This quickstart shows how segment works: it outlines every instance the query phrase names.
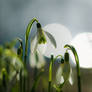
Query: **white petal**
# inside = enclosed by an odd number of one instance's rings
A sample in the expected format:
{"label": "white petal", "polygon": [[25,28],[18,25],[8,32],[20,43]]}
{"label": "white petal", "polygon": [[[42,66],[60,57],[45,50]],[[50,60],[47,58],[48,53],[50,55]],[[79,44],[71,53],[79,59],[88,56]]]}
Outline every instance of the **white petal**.
{"label": "white petal", "polygon": [[36,54],[37,53],[30,54],[30,64],[33,69],[35,67],[39,69],[40,68],[44,66],[46,62],[45,61],[44,56],[38,51],[37,50],[38,62],[35,56]]}
{"label": "white petal", "polygon": [[73,78],[72,69],[70,69],[70,73],[69,80],[70,84],[73,85]]}
{"label": "white petal", "polygon": [[63,83],[63,78],[62,74],[63,70],[61,66],[60,66],[57,71],[56,74],[56,80],[57,84]]}
{"label": "white petal", "polygon": [[64,64],[63,73],[64,80],[67,80],[69,78],[70,70],[70,66],[69,62],[65,62]]}
{"label": "white petal", "polygon": [[14,68],[18,70],[21,68],[23,68],[23,66],[22,62],[20,62],[18,58],[13,58],[11,63],[12,63]]}
{"label": "white petal", "polygon": [[45,61],[44,57],[38,50],[38,57],[37,68],[40,68],[44,66],[46,62]]}
{"label": "white petal", "polygon": [[37,47],[38,43],[37,36],[37,32],[31,39],[31,52],[32,54],[36,52]]}
{"label": "white petal", "polygon": [[60,84],[63,84],[64,83],[64,79],[62,75],[60,81]]}
{"label": "white petal", "polygon": [[30,65],[33,69],[36,65],[36,63],[35,54],[30,54]]}
{"label": "white petal", "polygon": [[47,46],[47,43],[43,44],[38,44],[37,48],[37,52],[38,51],[42,54],[44,54],[46,50]]}
{"label": "white petal", "polygon": [[54,37],[55,36],[52,36],[49,32],[45,31],[44,31],[47,36],[48,37],[50,41],[56,49],[57,46],[56,41]]}

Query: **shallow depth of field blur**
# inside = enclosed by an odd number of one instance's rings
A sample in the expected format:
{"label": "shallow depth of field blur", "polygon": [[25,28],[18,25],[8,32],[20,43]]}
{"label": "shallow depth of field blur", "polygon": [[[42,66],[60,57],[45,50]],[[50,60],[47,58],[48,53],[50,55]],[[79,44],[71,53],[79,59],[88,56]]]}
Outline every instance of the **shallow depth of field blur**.
{"label": "shallow depth of field blur", "polygon": [[[9,42],[16,38],[17,37],[19,37],[23,39],[24,42],[25,40],[25,34],[26,28],[30,20],[34,17],[35,17],[39,20],[43,27],[48,24],[56,23],[61,24],[67,27],[71,33],[72,35],[72,39],[77,35],[81,33],[89,32],[91,33],[90,40],[91,38],[90,45],[91,43],[90,48],[91,49],[87,48],[89,51],[92,50],[92,12],[92,1],[90,0],[0,0],[0,45],[5,44],[3,43]],[[82,92],[92,92],[92,67],[90,69],[84,68],[80,68],[81,76],[81,80]],[[49,59],[50,58],[46,57],[47,62],[45,68],[45,72],[42,77],[37,88],[37,92],[47,92],[48,84],[48,73],[49,63]],[[73,70],[74,82],[75,83],[71,86],[68,82],[63,88],[63,92],[77,92],[77,78],[75,65],[74,67],[72,63]],[[29,67],[31,66],[30,65],[26,65],[28,66],[29,74],[29,88],[31,88],[34,78],[34,69]],[[59,64],[55,63],[53,75],[53,80],[55,83],[55,76],[58,65]],[[32,32],[36,30],[35,26],[33,24],[33,27]],[[86,57],[86,58],[89,56],[91,57],[92,55],[92,54],[91,54]],[[82,52],[85,53],[86,53],[87,50],[86,50]],[[84,60],[85,60],[85,56],[84,55]],[[92,60],[91,58],[90,58],[91,62]],[[90,61],[86,61],[86,63],[88,62]],[[18,89],[18,85],[16,85],[17,87]],[[92,63],[90,63],[91,65],[92,66]],[[31,47],[27,48],[30,49],[30,48]],[[54,90],[52,91],[54,92]],[[14,90],[13,92],[15,92]],[[29,54],[29,51],[28,52]]]}

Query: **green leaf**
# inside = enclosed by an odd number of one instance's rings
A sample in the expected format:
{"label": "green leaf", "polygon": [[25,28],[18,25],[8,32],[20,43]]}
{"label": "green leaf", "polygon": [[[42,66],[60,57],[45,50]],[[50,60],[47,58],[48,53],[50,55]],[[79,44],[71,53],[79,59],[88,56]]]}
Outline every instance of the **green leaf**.
{"label": "green leaf", "polygon": [[51,42],[56,49],[57,46],[55,38],[49,33],[50,32],[44,31]]}

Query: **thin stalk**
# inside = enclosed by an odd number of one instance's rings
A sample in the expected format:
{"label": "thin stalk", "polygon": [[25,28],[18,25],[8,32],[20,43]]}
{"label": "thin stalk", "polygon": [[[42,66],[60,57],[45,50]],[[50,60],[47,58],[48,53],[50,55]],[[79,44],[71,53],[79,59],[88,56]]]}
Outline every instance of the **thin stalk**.
{"label": "thin stalk", "polygon": [[37,71],[38,71],[36,67],[34,69],[34,73],[33,77],[34,75],[34,80],[35,80],[37,75]]}
{"label": "thin stalk", "polygon": [[22,77],[22,68],[20,71],[20,76],[19,74],[20,78],[20,92],[22,92],[22,86],[23,82]]}
{"label": "thin stalk", "polygon": [[78,92],[81,92],[81,81],[80,70],[79,59],[76,51],[74,47],[70,45],[65,45],[64,48],[67,48],[71,50],[74,55],[76,63],[77,75],[78,85],[77,83],[78,87]]}
{"label": "thin stalk", "polygon": [[[19,49],[18,47],[17,53],[20,59],[23,60],[22,57],[23,59],[23,43],[21,39],[19,38],[16,39],[19,41],[20,45]],[[20,80],[20,85],[19,89],[20,87],[20,92],[22,92],[22,88],[23,90],[22,86],[23,82],[22,75],[22,69],[20,69],[20,74],[19,72]]]}
{"label": "thin stalk", "polygon": [[3,71],[3,75],[2,73],[3,78],[2,82],[3,86],[3,91],[6,92],[6,71]]}
{"label": "thin stalk", "polygon": [[24,61],[26,64],[26,60],[28,49],[28,42],[29,34],[31,30],[33,23],[36,22],[38,23],[38,20],[35,18],[33,18],[29,23],[26,30],[25,41],[25,54]]}
{"label": "thin stalk", "polygon": [[51,57],[49,69],[49,81],[48,88],[48,92],[51,92],[51,88],[52,78],[52,70],[54,57],[52,54]]}
{"label": "thin stalk", "polygon": [[62,58],[62,55],[58,55],[54,58],[53,62],[55,62],[59,56],[60,57]]}
{"label": "thin stalk", "polygon": [[[26,63],[27,61],[26,62],[27,58],[28,46],[28,40],[30,31],[34,22],[37,22],[38,24],[38,20],[35,18],[33,18],[29,23],[26,30],[25,41],[25,49],[24,62],[25,67],[26,67]],[[24,89],[23,88],[24,92],[26,92],[26,77],[24,75],[24,80],[23,87]]]}
{"label": "thin stalk", "polygon": [[54,56],[52,54],[51,57],[49,69],[49,79],[48,88],[48,92],[52,92],[51,88],[52,82],[52,74],[53,64],[59,56],[60,57],[62,58],[62,55],[57,55],[54,59]]}

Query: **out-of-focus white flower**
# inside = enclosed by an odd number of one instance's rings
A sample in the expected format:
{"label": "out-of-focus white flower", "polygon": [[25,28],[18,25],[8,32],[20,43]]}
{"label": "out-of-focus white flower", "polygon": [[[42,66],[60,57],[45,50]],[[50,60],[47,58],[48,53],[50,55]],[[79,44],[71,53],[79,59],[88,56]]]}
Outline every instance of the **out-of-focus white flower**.
{"label": "out-of-focus white flower", "polygon": [[69,44],[72,38],[72,35],[69,29],[65,26],[61,24],[57,23],[54,23],[46,25],[43,29],[51,33],[54,37],[57,43],[57,48],[55,49],[51,47],[53,46],[48,46],[50,45],[50,41],[49,44],[47,44],[48,48],[48,51],[45,52],[45,56],[50,57],[51,53],[52,54],[55,56],[60,55],[58,54],[62,54],[63,55],[66,50],[64,47],[65,44]]}
{"label": "out-of-focus white flower", "polygon": [[9,63],[7,62],[9,62],[16,71],[20,71],[18,70],[24,67],[23,64],[22,60],[18,57],[15,50],[9,49],[5,49],[4,52],[4,56],[5,54],[4,58],[5,62]]}
{"label": "out-of-focus white flower", "polygon": [[44,56],[43,56],[46,50],[48,41],[47,39],[49,39],[52,45],[56,48],[56,42],[54,38],[50,33],[45,31],[41,28],[41,24],[39,23],[37,23],[37,31],[33,37],[31,39],[31,48],[30,59],[30,63],[31,67],[35,67],[40,68],[44,66],[45,65],[45,61]]}
{"label": "out-of-focus white flower", "polygon": [[58,86],[59,84],[63,84],[64,82],[69,81],[71,85],[73,84],[72,75],[72,68],[70,66],[69,59],[69,55],[66,51],[64,58],[63,62],[62,60],[61,63],[57,71],[56,78]]}
{"label": "out-of-focus white flower", "polygon": [[[81,33],[75,36],[73,40],[72,38],[71,45],[75,47],[78,54],[80,66],[82,68],[91,68],[92,70],[92,32],[83,32],[85,33]],[[70,55],[72,60],[75,61],[74,55],[70,52]],[[75,63],[76,62],[74,62],[74,63]]]}
{"label": "out-of-focus white flower", "polygon": [[39,69],[40,68],[44,66],[46,62],[45,61],[44,56],[38,51],[34,52],[36,53],[30,55],[31,62],[30,63],[31,67],[34,68],[35,67]]}

